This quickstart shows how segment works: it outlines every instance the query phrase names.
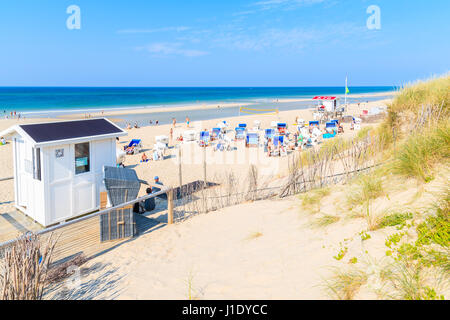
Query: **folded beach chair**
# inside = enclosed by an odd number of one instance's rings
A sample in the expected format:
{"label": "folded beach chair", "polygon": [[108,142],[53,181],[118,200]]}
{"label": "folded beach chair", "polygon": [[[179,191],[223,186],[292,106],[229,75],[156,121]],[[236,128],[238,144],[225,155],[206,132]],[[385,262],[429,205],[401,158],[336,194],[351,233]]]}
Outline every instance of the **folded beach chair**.
{"label": "folded beach chair", "polygon": [[277,126],[278,134],[283,135],[285,135],[287,130],[287,124],[285,123],[278,123]]}
{"label": "folded beach chair", "polygon": [[246,135],[245,136],[246,132],[246,131],[244,127],[239,127],[235,129],[236,136],[235,134],[236,141],[237,140],[241,140],[245,139]]}
{"label": "folded beach chair", "polygon": [[211,137],[211,141],[218,139],[220,134],[221,134],[221,129],[219,128],[213,128],[212,130]]}
{"label": "folded beach chair", "polygon": [[133,155],[139,152],[141,152],[140,151],[142,147],[141,139],[132,139],[128,145],[124,146],[124,150],[125,150],[127,154],[133,154]]}
{"label": "folded beach chair", "polygon": [[304,127],[305,125],[305,120],[303,119],[298,119],[297,122],[297,127]]}
{"label": "folded beach chair", "polygon": [[156,136],[155,139],[156,143],[160,143],[166,145],[166,147],[168,147],[169,141],[169,137],[164,135],[160,135],[162,136]]}
{"label": "folded beach chair", "polygon": [[216,127],[220,129],[221,133],[226,133],[226,129],[228,125],[227,125],[226,121],[222,121],[222,122],[217,123]]}
{"label": "folded beach chair", "polygon": [[199,145],[203,147],[207,147],[210,143],[210,135],[209,131],[202,131],[201,130],[200,135]]}
{"label": "folded beach chair", "polygon": [[184,131],[182,135],[183,137],[183,142],[191,142],[196,140],[196,132],[193,130],[186,130],[188,131]]}
{"label": "folded beach chair", "polygon": [[360,118],[354,118],[354,130],[360,130],[361,128],[362,119]]}
{"label": "folded beach chair", "polygon": [[314,126],[319,127],[320,123],[319,121],[309,121],[309,127],[313,127]]}
{"label": "folded beach chair", "polygon": [[261,125],[261,122],[259,120],[255,120],[254,123],[254,128],[255,130],[259,130]]}
{"label": "folded beach chair", "polygon": [[157,142],[154,146],[153,151],[154,149],[154,155],[156,152],[157,157],[153,159],[155,160],[164,160],[164,157],[165,151],[167,148],[166,144],[162,142]]}
{"label": "folded beach chair", "polygon": [[259,145],[259,134],[256,132],[248,132],[246,135],[246,147],[258,147]]}
{"label": "folded beach chair", "polygon": [[268,139],[270,138],[271,139],[273,138],[275,134],[275,130],[273,129],[266,129],[265,132],[265,138]]}
{"label": "folded beach chair", "polygon": [[279,139],[280,145],[283,145],[284,147],[285,143],[285,136],[281,135],[280,135],[278,139]]}
{"label": "folded beach chair", "polygon": [[271,156],[278,156],[281,154],[279,153],[280,147],[280,139],[279,141],[280,136],[274,136],[273,139],[273,143],[274,149],[271,154]]}
{"label": "folded beach chair", "polygon": [[332,133],[337,133],[338,127],[337,128],[337,123],[333,121],[331,121],[326,123],[326,129],[327,133],[334,134]]}

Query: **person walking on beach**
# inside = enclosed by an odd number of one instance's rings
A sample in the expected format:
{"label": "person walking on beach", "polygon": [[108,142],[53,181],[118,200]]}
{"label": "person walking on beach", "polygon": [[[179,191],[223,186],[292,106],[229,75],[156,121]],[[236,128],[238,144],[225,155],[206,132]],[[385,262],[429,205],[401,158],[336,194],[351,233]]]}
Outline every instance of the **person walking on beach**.
{"label": "person walking on beach", "polygon": [[[159,187],[157,187],[157,185],[162,187],[164,186],[162,182],[160,181],[158,176],[155,176],[154,179],[154,183],[152,189],[154,194],[155,193],[161,191],[161,188]],[[162,194],[160,195],[156,196],[161,199],[167,200],[167,194]]]}
{"label": "person walking on beach", "polygon": [[170,128],[170,135],[169,133],[170,137],[170,141],[173,141],[173,128]]}
{"label": "person walking on beach", "polygon": [[190,121],[189,117],[186,117],[186,122],[187,128],[189,128],[190,122]]}
{"label": "person walking on beach", "polygon": [[176,118],[173,118],[172,120],[173,128],[177,127],[176,126]]}

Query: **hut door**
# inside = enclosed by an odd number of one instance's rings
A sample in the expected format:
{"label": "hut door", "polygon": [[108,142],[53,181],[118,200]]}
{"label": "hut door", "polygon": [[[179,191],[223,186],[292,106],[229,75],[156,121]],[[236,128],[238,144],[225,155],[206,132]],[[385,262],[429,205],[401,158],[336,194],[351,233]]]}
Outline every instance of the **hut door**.
{"label": "hut door", "polygon": [[28,189],[31,185],[30,181],[32,177],[33,168],[31,158],[31,150],[27,150],[27,145],[25,141],[21,139],[15,139],[16,164],[17,184],[17,204],[24,207],[28,207],[28,196],[30,193]]}

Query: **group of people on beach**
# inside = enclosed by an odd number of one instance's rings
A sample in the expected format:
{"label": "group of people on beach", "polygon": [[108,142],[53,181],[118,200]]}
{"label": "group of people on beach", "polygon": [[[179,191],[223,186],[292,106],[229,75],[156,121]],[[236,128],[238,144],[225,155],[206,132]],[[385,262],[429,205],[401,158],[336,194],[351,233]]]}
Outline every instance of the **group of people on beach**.
{"label": "group of people on beach", "polygon": [[18,111],[10,111],[8,115],[8,113],[5,109],[3,112],[3,118],[6,119],[16,119],[20,120],[21,118],[23,119],[25,118],[22,114],[17,112]]}
{"label": "group of people on beach", "polygon": [[[133,128],[138,129],[136,128],[140,128],[140,127],[137,121],[136,121],[133,126],[132,126],[130,122],[127,122],[126,125],[126,129],[129,130]],[[149,120],[149,125],[153,125],[158,126],[159,124],[159,120]],[[172,118],[172,128],[175,128],[177,123],[176,118]],[[188,129],[190,126],[190,119],[187,115],[186,120],[186,125]]]}

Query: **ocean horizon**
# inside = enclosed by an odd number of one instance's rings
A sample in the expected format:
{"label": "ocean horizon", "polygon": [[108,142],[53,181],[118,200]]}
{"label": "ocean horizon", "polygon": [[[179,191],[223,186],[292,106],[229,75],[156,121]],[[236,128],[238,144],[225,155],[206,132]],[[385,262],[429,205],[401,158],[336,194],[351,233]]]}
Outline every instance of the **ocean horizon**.
{"label": "ocean horizon", "polygon": [[[344,96],[345,87],[0,87],[0,112],[7,114],[14,112],[29,116],[39,116],[44,114],[77,113],[145,108],[153,108],[173,106],[184,106],[206,103],[255,103],[268,102],[267,99],[307,98],[319,95],[331,95]],[[370,94],[395,91],[396,87],[384,86],[355,86],[350,88],[350,94]]]}

